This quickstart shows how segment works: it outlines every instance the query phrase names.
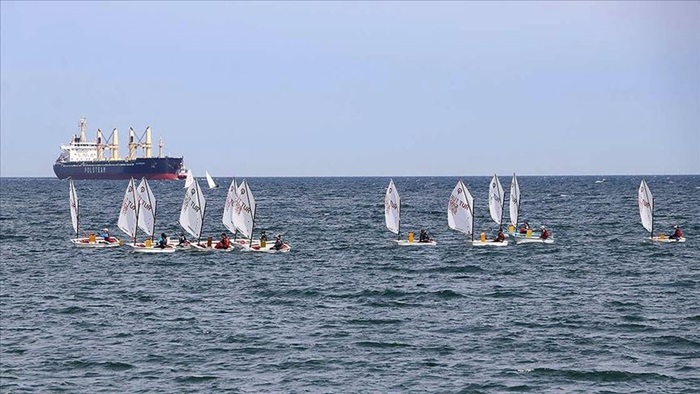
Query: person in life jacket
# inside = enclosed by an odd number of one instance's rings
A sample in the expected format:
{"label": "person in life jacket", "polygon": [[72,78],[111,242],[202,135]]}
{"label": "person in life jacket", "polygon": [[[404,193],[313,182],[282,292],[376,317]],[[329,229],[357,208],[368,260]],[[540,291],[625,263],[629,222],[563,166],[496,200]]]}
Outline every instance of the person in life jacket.
{"label": "person in life jacket", "polygon": [[494,238],[494,242],[502,242],[505,240],[505,236],[503,232],[502,227],[499,227],[498,233],[495,239]]}
{"label": "person in life jacket", "polygon": [[117,240],[109,234],[109,229],[105,228],[103,228],[101,232],[98,235],[103,238],[104,238],[105,241],[110,242],[116,242]]}
{"label": "person in life jacket", "polygon": [[221,236],[221,241],[218,242],[215,246],[216,249],[228,249],[230,246],[230,242],[228,236],[227,237],[226,233],[222,233]]}
{"label": "person in life jacket", "polygon": [[419,242],[430,242],[430,239],[426,230],[422,229],[420,231],[419,238]]}
{"label": "person in life jacket", "polygon": [[540,238],[544,240],[548,239],[551,235],[550,231],[544,226],[541,226],[541,233]]}
{"label": "person in life jacket", "polygon": [[181,232],[178,236],[178,245],[180,246],[184,246],[189,244],[189,242],[186,237],[184,233]]}
{"label": "person in life jacket", "polygon": [[283,248],[283,243],[281,239],[281,234],[277,234],[275,237],[275,242],[273,246],[272,245],[272,249],[277,250],[279,250]]}
{"label": "person in life jacket", "polygon": [[519,229],[519,233],[524,234],[528,232],[526,231],[531,229],[531,228],[528,222],[529,221],[524,221],[522,225],[521,225]]}
{"label": "person in life jacket", "polygon": [[683,234],[681,228],[677,225],[675,225],[674,228],[674,233],[668,238],[673,239],[679,239],[683,237]]}
{"label": "person in life jacket", "polygon": [[166,248],[168,244],[168,238],[166,234],[165,233],[161,233],[161,235],[157,242],[156,246],[162,249]]}

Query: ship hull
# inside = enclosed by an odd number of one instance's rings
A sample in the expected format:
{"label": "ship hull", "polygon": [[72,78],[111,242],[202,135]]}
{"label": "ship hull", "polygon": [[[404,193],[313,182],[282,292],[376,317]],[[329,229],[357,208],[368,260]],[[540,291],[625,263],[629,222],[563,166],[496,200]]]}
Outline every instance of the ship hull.
{"label": "ship hull", "polygon": [[53,165],[54,172],[59,179],[65,179],[69,177],[76,179],[120,179],[141,178],[159,180],[173,180],[178,178],[182,166],[183,158],[167,157],[161,158],[139,158],[132,160],[73,162],[58,162]]}

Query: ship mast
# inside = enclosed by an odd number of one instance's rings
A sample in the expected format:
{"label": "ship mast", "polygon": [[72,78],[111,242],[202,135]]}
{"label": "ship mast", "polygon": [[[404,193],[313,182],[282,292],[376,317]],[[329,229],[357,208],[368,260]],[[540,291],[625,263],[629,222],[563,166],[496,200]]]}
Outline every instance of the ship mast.
{"label": "ship mast", "polygon": [[80,138],[79,142],[86,142],[86,133],[85,135],[86,123],[87,121],[85,117],[84,116],[80,118],[79,128],[80,132]]}

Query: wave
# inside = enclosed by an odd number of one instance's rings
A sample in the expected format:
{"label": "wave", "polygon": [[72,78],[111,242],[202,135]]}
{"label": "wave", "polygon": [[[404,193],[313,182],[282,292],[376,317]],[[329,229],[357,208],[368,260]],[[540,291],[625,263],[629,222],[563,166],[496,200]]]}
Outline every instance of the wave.
{"label": "wave", "polygon": [[593,381],[602,382],[619,382],[641,380],[655,380],[659,379],[668,380],[676,380],[669,376],[657,373],[649,372],[635,372],[612,370],[590,371],[544,368],[534,368],[528,372],[531,373],[541,375],[558,376],[575,380]]}

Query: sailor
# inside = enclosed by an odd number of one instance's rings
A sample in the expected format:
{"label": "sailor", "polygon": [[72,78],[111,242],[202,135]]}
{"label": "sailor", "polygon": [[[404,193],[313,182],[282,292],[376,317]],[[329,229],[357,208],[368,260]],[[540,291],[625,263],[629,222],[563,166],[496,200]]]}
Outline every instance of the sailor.
{"label": "sailor", "polygon": [[519,231],[522,234],[524,234],[528,232],[526,231],[531,229],[531,228],[528,222],[529,221],[524,221],[522,225],[520,226]]}
{"label": "sailor", "polygon": [[229,239],[226,234],[227,233],[222,233],[221,236],[221,241],[218,242],[215,246],[216,249],[228,249],[230,245]]}
{"label": "sailor", "polygon": [[261,230],[260,241],[260,245],[261,247],[265,247],[266,246],[267,238],[266,232],[263,230],[262,232]]}
{"label": "sailor", "polygon": [[544,240],[548,239],[551,235],[550,231],[544,226],[541,226],[541,232],[540,239]]}
{"label": "sailor", "polygon": [[168,238],[166,234],[167,233],[161,233],[161,235],[157,242],[157,244],[156,246],[162,249],[166,248],[168,244]]}
{"label": "sailor", "polygon": [[178,241],[179,241],[178,245],[180,246],[184,246],[189,244],[189,242],[186,237],[184,233],[181,232],[178,236]]}
{"label": "sailor", "polygon": [[281,250],[283,247],[283,243],[281,239],[281,234],[277,234],[275,237],[275,242],[272,248],[272,249],[277,250]]}
{"label": "sailor", "polygon": [[421,229],[420,231],[419,238],[419,242],[430,242],[430,239],[426,231],[427,230]]}
{"label": "sailor", "polygon": [[503,230],[501,226],[499,226],[499,228],[497,236],[494,240],[494,242],[502,242],[505,240],[505,236],[503,232]]}
{"label": "sailor", "polygon": [[109,229],[105,228],[103,228],[99,235],[100,235],[100,237],[104,238],[105,241],[110,242],[115,242],[116,240],[110,235],[109,234]]}
{"label": "sailor", "polygon": [[672,239],[676,239],[677,240],[683,237],[683,234],[681,228],[677,225],[675,225],[674,228],[674,233],[668,238]]}

